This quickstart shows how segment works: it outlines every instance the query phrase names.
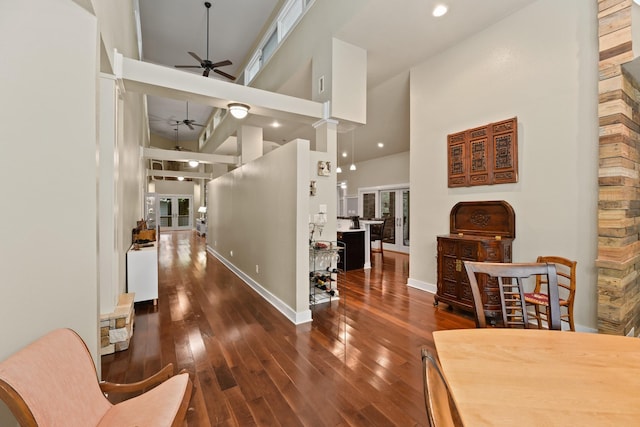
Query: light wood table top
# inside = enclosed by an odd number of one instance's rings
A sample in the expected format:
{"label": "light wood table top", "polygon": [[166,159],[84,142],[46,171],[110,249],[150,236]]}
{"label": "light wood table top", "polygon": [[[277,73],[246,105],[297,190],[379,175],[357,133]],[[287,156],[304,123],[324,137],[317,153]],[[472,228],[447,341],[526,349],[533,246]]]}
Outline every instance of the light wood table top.
{"label": "light wood table top", "polygon": [[440,331],[433,332],[437,353],[453,397],[465,426],[640,426],[640,339],[611,335],[555,331],[488,328]]}

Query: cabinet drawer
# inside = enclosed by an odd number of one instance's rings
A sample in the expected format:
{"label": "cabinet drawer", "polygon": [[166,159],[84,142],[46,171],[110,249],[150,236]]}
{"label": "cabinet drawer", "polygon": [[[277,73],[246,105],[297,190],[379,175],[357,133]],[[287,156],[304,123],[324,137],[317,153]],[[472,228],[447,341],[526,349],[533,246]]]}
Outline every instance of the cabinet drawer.
{"label": "cabinet drawer", "polygon": [[447,256],[442,256],[442,278],[454,281],[457,281],[457,277],[458,273],[456,267],[457,261],[458,261],[455,257]]}
{"label": "cabinet drawer", "polygon": [[461,259],[472,260],[478,260],[478,243],[471,241],[459,241],[459,251],[460,251],[459,255]]}
{"label": "cabinet drawer", "polygon": [[457,242],[453,240],[441,239],[439,242],[438,249],[440,253],[444,256],[451,256],[456,257],[457,255],[458,248]]}

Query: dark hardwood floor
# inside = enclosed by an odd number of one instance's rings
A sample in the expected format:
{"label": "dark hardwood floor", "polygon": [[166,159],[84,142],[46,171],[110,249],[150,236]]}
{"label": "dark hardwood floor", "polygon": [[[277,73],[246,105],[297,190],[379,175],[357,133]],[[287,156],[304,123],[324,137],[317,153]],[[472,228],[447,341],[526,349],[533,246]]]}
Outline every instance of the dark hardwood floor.
{"label": "dark hardwood floor", "polygon": [[159,249],[159,298],[157,307],[150,303],[136,303],[134,334],[128,350],[102,357],[102,376],[107,381],[133,382],[151,374],[172,361],[178,370],[186,367],[195,385],[187,420],[189,426],[225,425],[230,426],[397,426],[428,425],[423,400],[420,347],[426,345],[433,351],[432,330],[475,327],[471,317],[447,310],[447,304],[433,307],[433,295],[406,286],[409,260],[408,255],[385,251],[383,263],[380,253],[373,253],[374,269],[349,271],[340,285],[340,300],[313,307],[313,322],[296,327],[205,250],[205,239],[190,232],[161,233]]}

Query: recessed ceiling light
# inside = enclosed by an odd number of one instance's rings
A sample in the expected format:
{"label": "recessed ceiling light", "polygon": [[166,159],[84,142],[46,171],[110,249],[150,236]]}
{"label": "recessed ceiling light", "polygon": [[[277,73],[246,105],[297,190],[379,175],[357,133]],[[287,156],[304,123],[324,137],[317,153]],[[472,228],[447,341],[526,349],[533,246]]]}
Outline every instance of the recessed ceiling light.
{"label": "recessed ceiling light", "polygon": [[281,126],[279,122],[275,121],[272,123],[272,127],[277,128]]}
{"label": "recessed ceiling light", "polygon": [[179,176],[177,179],[179,180],[177,181],[183,181],[184,179],[184,177],[183,176]]}
{"label": "recessed ceiling light", "polygon": [[347,157],[347,152],[343,152],[342,155],[342,157]]}
{"label": "recessed ceiling light", "polygon": [[446,14],[448,10],[448,7],[442,4],[438,4],[433,10],[432,15],[435,17],[440,17]]}
{"label": "recessed ceiling light", "polygon": [[379,148],[383,148],[384,147],[384,143],[380,142],[378,142],[377,145]]}
{"label": "recessed ceiling light", "polygon": [[195,160],[190,160],[188,163],[190,167],[197,167],[199,165],[199,161]]}

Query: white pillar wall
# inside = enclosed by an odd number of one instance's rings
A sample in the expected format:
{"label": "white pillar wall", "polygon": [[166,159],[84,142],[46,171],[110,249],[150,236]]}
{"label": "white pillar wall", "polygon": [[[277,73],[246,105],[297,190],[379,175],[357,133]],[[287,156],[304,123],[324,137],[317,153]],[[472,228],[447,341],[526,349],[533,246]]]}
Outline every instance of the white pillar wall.
{"label": "white pillar wall", "polygon": [[263,154],[263,131],[261,127],[247,126],[242,126],[238,129],[237,140],[240,150],[241,160],[241,164],[245,164],[262,156]]}
{"label": "white pillar wall", "polygon": [[[335,170],[337,163],[337,135],[338,121],[331,119],[326,119],[313,124],[316,131],[315,151],[311,151],[311,163],[310,167],[311,175],[310,180],[316,181],[316,196],[310,197],[309,213],[313,219],[313,215],[320,212],[320,205],[326,206],[326,211],[327,222],[323,230],[322,238],[328,240],[336,240],[337,206],[336,189],[337,179]],[[329,176],[318,176],[317,169],[317,162],[321,160],[324,161],[329,161],[331,165],[331,172]]]}
{"label": "white pillar wall", "polygon": [[99,148],[99,157],[98,166],[99,170],[98,193],[98,268],[100,307],[100,314],[113,312],[117,303],[119,292],[118,276],[119,264],[116,236],[117,225],[116,218],[113,214],[116,210],[116,178],[114,173],[116,169],[117,125],[116,121],[118,100],[117,87],[115,77],[101,73],[99,82],[100,86]]}

